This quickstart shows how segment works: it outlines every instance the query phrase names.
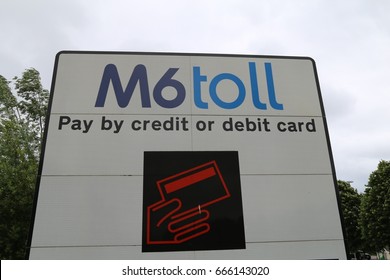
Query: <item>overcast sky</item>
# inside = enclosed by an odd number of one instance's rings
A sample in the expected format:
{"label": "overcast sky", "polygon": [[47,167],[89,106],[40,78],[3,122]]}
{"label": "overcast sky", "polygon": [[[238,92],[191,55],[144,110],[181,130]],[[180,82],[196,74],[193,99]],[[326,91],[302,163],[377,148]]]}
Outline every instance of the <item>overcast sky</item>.
{"label": "overcast sky", "polygon": [[10,80],[30,67],[36,68],[41,74],[43,86],[49,90],[56,52],[63,50],[140,51],[214,53],[268,55],[299,56],[311,56],[316,62],[329,129],[338,180],[353,181],[352,186],[363,192],[370,173],[375,170],[380,160],[390,160],[390,0],[237,0],[144,0],[140,1],[128,0],[0,0],[0,74]]}

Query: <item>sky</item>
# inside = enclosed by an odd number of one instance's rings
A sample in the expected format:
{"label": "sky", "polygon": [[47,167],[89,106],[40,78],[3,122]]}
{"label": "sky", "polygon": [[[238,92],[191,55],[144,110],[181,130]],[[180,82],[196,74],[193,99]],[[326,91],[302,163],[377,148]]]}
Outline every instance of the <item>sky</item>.
{"label": "sky", "polygon": [[238,54],[296,56],[308,56],[313,58],[316,62],[332,147],[337,179],[354,182],[350,184],[360,192],[364,191],[370,174],[376,169],[380,160],[390,160],[390,16],[390,1],[386,0],[224,0],[144,0],[140,1],[128,0],[0,0],[0,74],[9,80],[22,74],[24,70],[33,67],[40,72],[44,88],[50,89],[55,56],[60,50],[167,52]]}

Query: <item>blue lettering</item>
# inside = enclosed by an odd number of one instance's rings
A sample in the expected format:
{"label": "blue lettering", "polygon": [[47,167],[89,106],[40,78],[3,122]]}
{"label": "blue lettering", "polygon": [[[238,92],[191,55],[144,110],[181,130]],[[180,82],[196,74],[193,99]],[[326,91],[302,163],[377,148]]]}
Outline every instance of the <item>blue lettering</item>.
{"label": "blue lettering", "polygon": [[283,104],[278,103],[276,99],[275,91],[274,86],[272,68],[271,63],[265,63],[265,67],[267,84],[268,94],[271,106],[273,108],[277,110],[282,110],[284,109]]}
{"label": "blue lettering", "polygon": [[141,96],[142,107],[151,108],[150,98],[147,75],[146,68],[144,65],[140,64],[135,67],[124,92],[116,66],[113,64],[108,64],[105,68],[103,74],[96,101],[95,107],[104,107],[105,102],[109,86],[111,81],[113,86],[117,102],[120,107],[123,108],[127,107],[129,103],[137,83],[139,81]]}
{"label": "blue lettering", "polygon": [[196,66],[197,67],[193,67],[193,75],[194,95],[194,100],[196,107],[203,109],[207,109],[208,108],[208,104],[201,99],[201,82],[203,82],[207,81],[207,76],[201,75],[200,72],[200,67]]}
{"label": "blue lettering", "polygon": [[[173,75],[180,69],[178,68],[169,68],[168,70],[161,78],[157,83],[153,91],[153,96],[156,103],[165,108],[173,108],[177,107],[182,104],[185,99],[186,94],[184,85],[180,82],[178,80],[172,79]],[[176,89],[177,94],[175,98],[171,100],[165,99],[162,95],[163,89],[166,87],[171,87]]]}
{"label": "blue lettering", "polygon": [[[212,81],[210,83],[209,90],[211,99],[213,100],[215,104],[222,108],[227,109],[233,109],[239,107],[243,102],[245,98],[246,93],[244,84],[243,83],[238,77],[230,73],[223,73],[214,77]],[[226,79],[232,81],[237,85],[238,89],[238,95],[235,101],[229,103],[222,100],[218,97],[216,89],[219,82]]]}
{"label": "blue lettering", "polygon": [[261,102],[260,97],[258,86],[257,75],[256,68],[256,64],[253,62],[249,62],[249,69],[251,86],[252,94],[252,100],[255,107],[261,110],[265,110],[267,109],[267,105],[266,104]]}
{"label": "blue lettering", "polygon": [[[138,84],[141,100],[141,104],[143,108],[151,108],[151,105],[147,70],[144,64],[139,64],[135,66],[124,91],[117,68],[114,64],[108,64],[104,69],[95,104],[95,107],[104,107],[108,91],[111,84],[114,91],[117,103],[119,107],[123,108],[127,107]],[[208,88],[208,93],[213,103],[217,106],[223,109],[235,109],[242,105],[246,97],[246,88],[243,81],[237,76],[231,73],[221,73],[211,79]],[[175,108],[181,105],[185,101],[186,95],[186,89],[183,83],[172,77],[177,73],[180,68],[169,68],[161,78],[157,82],[153,88],[153,99],[160,107],[167,108]],[[208,100],[202,99],[202,83],[206,83],[208,79],[207,75],[202,75],[200,66],[193,66],[193,85],[194,103],[197,108],[204,109],[208,109],[209,105]],[[255,108],[262,110],[267,110],[268,104],[262,101],[260,96],[256,64],[255,62],[249,62],[249,78],[252,101]],[[264,63],[265,71],[265,78],[267,86],[269,105],[276,110],[284,110],[283,104],[278,102],[275,91],[272,67],[270,62]],[[222,97],[226,96],[226,92],[217,92],[218,84],[225,80],[231,81],[238,88],[237,97],[232,101],[227,101]],[[175,90],[177,94],[172,98],[168,99],[164,97],[167,88]]]}

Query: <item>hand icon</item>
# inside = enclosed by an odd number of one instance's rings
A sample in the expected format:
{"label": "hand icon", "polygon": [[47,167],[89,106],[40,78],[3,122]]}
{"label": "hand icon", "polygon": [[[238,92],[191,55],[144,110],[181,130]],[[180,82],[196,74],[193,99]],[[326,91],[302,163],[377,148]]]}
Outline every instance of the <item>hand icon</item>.
{"label": "hand icon", "polygon": [[147,208],[147,244],[179,244],[209,232],[211,226],[206,221],[209,217],[209,211],[200,208],[187,211],[181,213],[180,210],[182,206],[182,202],[178,198],[174,198],[167,201],[163,200],[151,205]]}

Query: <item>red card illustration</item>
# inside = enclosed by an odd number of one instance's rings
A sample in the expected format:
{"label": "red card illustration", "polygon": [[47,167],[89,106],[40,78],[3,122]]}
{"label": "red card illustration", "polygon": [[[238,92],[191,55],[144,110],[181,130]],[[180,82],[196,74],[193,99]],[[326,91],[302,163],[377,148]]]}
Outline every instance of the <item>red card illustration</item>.
{"label": "red card illustration", "polygon": [[[143,251],[187,250],[187,248],[197,249],[193,241],[201,237],[209,239],[217,233],[212,233],[214,224],[221,213],[216,213],[218,209],[217,205],[229,200],[232,195],[216,159],[198,164],[202,158],[209,159],[213,156],[207,152],[167,152],[167,154],[149,152],[155,154],[152,167],[146,167],[149,162],[145,157],[145,168],[153,171],[155,177],[164,175],[166,170],[178,170],[179,172],[172,173],[157,180],[144,178],[144,226]],[[239,181],[238,173],[233,193],[239,194],[239,207],[241,211],[241,221],[243,227],[241,196]],[[162,157],[168,157],[170,162],[178,162],[178,166],[165,163],[160,168],[156,167],[158,160],[162,161]],[[158,200],[156,195],[152,204],[145,202],[145,197],[149,196],[149,191],[158,193]],[[155,190],[145,188],[153,181]],[[193,160],[183,157],[183,153],[193,156]],[[222,154],[218,152],[219,163]],[[231,181],[232,173],[227,174]],[[179,164],[185,159],[186,164]],[[215,229],[222,228],[219,224]],[[143,176],[149,176],[147,171]],[[226,163],[222,164],[226,170]],[[218,240],[215,241],[219,249]],[[232,217],[228,217],[227,222]]]}

